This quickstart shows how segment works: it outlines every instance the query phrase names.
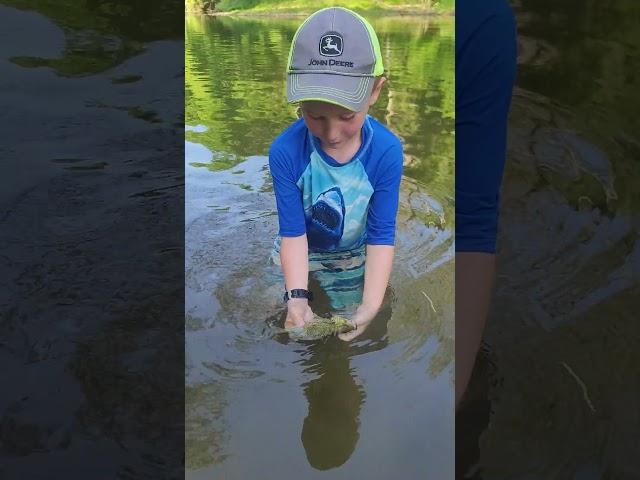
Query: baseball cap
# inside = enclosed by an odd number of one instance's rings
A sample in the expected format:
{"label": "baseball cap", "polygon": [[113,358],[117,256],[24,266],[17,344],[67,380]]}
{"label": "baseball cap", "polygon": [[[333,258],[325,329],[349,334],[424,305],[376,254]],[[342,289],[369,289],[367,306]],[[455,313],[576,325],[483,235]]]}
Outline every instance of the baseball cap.
{"label": "baseball cap", "polygon": [[316,100],[335,104],[353,111],[361,111],[365,108],[373,87],[375,77],[383,74],[383,63],[378,39],[371,25],[364,18],[352,11],[341,7],[329,7],[316,12],[306,19],[298,29],[292,42],[287,67],[287,98],[289,102]]}

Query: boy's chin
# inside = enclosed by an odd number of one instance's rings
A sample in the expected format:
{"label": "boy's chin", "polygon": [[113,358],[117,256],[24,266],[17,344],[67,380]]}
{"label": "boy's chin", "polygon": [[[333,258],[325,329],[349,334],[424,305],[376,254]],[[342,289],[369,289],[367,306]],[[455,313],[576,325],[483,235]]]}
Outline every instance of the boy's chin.
{"label": "boy's chin", "polygon": [[320,138],[320,143],[322,148],[325,149],[330,149],[334,150],[341,147],[345,144],[344,140],[342,140],[335,142],[329,142]]}

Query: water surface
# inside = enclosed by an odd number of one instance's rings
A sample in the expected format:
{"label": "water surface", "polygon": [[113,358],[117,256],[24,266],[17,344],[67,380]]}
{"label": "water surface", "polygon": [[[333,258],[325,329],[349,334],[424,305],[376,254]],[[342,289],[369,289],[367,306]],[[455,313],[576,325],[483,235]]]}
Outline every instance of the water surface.
{"label": "water surface", "polygon": [[[640,36],[636,27],[640,12],[637,2],[622,0],[611,2],[536,2],[525,0],[514,3],[519,29],[519,69],[510,118],[508,156],[503,189],[497,290],[485,340],[488,353],[484,389],[472,384],[469,408],[486,403],[474,478],[493,479],[640,479],[637,433],[640,429],[640,387],[637,372],[640,332],[637,313],[640,273],[640,144],[637,102]],[[463,443],[469,432],[457,433]]]}
{"label": "water surface", "polygon": [[0,478],[165,478],[182,476],[183,426],[182,237],[167,232],[181,232],[183,222],[182,115],[183,64],[181,28],[175,29],[175,8],[162,6],[149,10],[147,0],[132,5],[125,0],[97,2],[6,0],[0,8],[0,130],[0,272],[0,432]]}

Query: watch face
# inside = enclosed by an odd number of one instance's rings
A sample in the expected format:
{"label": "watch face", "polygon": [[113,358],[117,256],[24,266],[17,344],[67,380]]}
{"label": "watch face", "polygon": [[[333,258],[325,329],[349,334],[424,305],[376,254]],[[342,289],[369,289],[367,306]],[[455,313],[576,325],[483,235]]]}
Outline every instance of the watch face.
{"label": "watch face", "polygon": [[289,292],[285,291],[284,298],[285,302],[293,298],[305,298],[311,301],[313,297],[311,292],[303,289],[294,289]]}

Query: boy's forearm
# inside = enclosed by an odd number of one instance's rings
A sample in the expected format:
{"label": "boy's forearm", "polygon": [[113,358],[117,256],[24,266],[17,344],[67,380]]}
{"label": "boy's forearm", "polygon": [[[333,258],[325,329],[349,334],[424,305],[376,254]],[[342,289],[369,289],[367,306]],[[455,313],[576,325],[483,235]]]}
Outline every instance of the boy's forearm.
{"label": "boy's forearm", "polygon": [[394,246],[388,245],[367,245],[366,250],[365,272],[363,296],[361,308],[366,310],[372,315],[376,314],[382,304],[389,280],[393,262],[394,250]]}
{"label": "boy's forearm", "polygon": [[474,252],[461,252],[456,254],[455,263],[456,291],[455,314],[455,338],[456,342],[455,357],[455,399],[457,407],[469,382],[481,340],[488,313],[495,276],[495,255],[486,253]]}
{"label": "boy's forearm", "polygon": [[280,248],[280,257],[287,290],[298,289],[308,289],[308,244],[306,234],[296,237],[282,237]]}

